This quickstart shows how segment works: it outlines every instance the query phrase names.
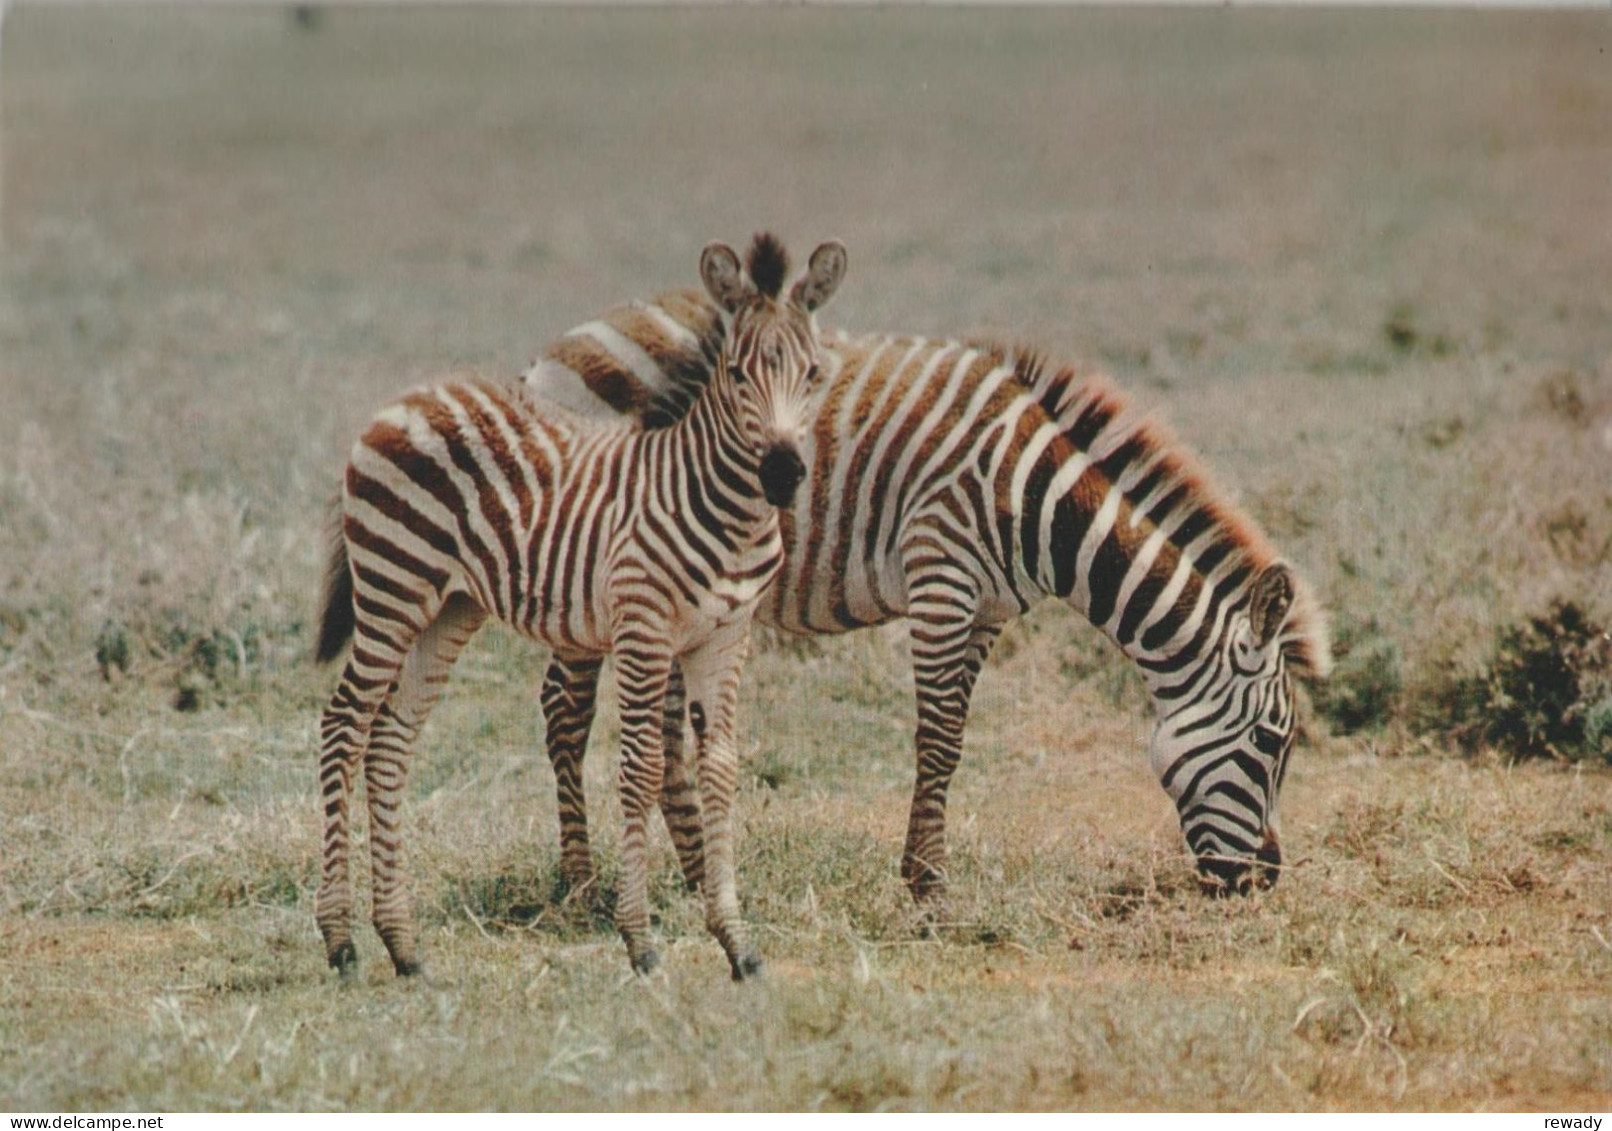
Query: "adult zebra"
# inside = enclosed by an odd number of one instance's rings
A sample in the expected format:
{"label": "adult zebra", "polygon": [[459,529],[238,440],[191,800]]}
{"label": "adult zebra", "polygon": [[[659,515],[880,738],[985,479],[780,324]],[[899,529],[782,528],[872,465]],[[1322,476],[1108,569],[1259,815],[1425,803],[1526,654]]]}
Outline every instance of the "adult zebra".
{"label": "adult zebra", "polygon": [[[1096,624],[1137,664],[1158,712],[1150,759],[1177,811],[1207,891],[1241,890],[1275,883],[1281,862],[1275,808],[1295,732],[1293,676],[1322,677],[1331,663],[1323,619],[1305,587],[1249,522],[1227,503],[1176,441],[1104,379],[1046,365],[1032,352],[885,334],[825,340],[826,393],[812,436],[810,482],[782,518],[787,563],[757,612],[761,622],[796,633],[836,633],[907,618],[917,687],[916,776],[901,872],[921,906],[945,891],[945,794],[960,757],[972,688],[1002,626],[1048,596],[1060,597]],[[725,333],[713,307],[696,293],[678,292],[616,309],[561,336],[524,376],[528,386],[586,411],[626,414],[654,428],[678,417],[709,374]],[[543,700],[561,807],[562,874],[573,885],[592,880],[580,773],[597,673],[554,665],[545,681]],[[701,879],[699,813],[673,742],[682,728],[669,718],[665,816],[690,884]]]}
{"label": "adult zebra", "polygon": [[777,508],[789,505],[806,470],[801,459],[820,362],[815,316],[842,280],[846,257],[837,241],[820,245],[789,295],[782,295],[788,257],[775,238],[758,235],[744,271],[732,249],[713,243],[701,258],[701,275],[725,322],[724,342],[702,393],[677,424],[656,431],[586,420],[531,399],[521,388],[472,381],[419,390],[380,412],[354,446],[345,472],[340,529],[331,554],[317,657],[331,660],[355,636],[350,658],[321,722],[321,787],[326,821],[317,916],[330,965],[346,972],[356,964],[348,873],[348,799],[361,762],[370,816],[374,923],[400,975],[421,969],[403,874],[399,810],[409,751],[461,649],[490,614],[550,646],[562,662],[597,673],[601,656],[614,652],[622,707],[623,750],[618,783],[625,824],[617,923],[636,971],[654,967],[647,896],[646,821],[662,793],[664,692],[675,660],[695,714],[704,838],[706,919],[739,980],[760,968],[739,914],[729,816],[737,769],[733,724],[739,677],[754,607],[783,560]]}

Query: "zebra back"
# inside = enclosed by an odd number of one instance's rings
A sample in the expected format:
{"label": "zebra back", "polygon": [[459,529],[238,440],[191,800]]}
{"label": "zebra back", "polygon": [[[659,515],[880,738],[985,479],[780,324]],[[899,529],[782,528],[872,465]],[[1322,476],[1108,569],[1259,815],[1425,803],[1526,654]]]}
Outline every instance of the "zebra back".
{"label": "zebra back", "polygon": [[[1206,468],[1156,415],[1142,412],[1107,376],[1071,365],[1054,365],[1037,349],[990,341],[948,342],[888,335],[826,334],[823,345],[831,377],[817,425],[813,475],[819,500],[867,477],[868,462],[848,458],[836,466],[831,449],[857,450],[874,430],[910,448],[906,476],[880,479],[879,489],[894,494],[880,510],[887,551],[897,518],[910,512],[921,489],[959,471],[959,462],[936,457],[968,452],[995,429],[1004,438],[1050,426],[1121,490],[1125,519],[1118,531],[1138,531],[1152,514],[1172,519],[1164,559],[1172,565],[1207,529],[1216,532],[1196,561],[1205,574],[1231,557],[1239,581],[1279,559],[1255,523],[1232,504]],[[709,378],[725,332],[717,307],[699,291],[679,290],[624,304],[561,335],[521,376],[530,392],[586,414],[634,417],[646,429],[663,428],[682,416]],[[792,553],[812,560],[791,562],[763,618],[800,631],[836,631],[881,622],[902,614],[882,598],[858,609],[849,595],[818,592],[824,578],[842,578],[878,546],[861,545],[872,500],[863,508],[833,507],[832,530],[817,530],[818,541],[837,551],[816,550],[804,540],[807,523],[820,526],[827,516],[798,507],[784,518]],[[1033,476],[1025,485],[986,483],[1001,506],[979,523],[1004,570],[1024,580],[1046,578],[1048,591],[1069,599],[1077,584],[1074,556],[1058,554],[1058,496],[1037,491]],[[1297,673],[1322,678],[1331,666],[1326,620],[1308,586],[1299,585],[1283,643]],[[1027,444],[994,453],[995,472],[1021,470]],[[1115,550],[1128,563],[1146,540],[1136,536]],[[1144,597],[1169,584],[1158,580],[1142,589]],[[910,417],[921,409],[930,426]],[[1094,620],[1103,627],[1105,600]]]}
{"label": "zebra back", "polygon": [[719,308],[702,293],[687,288],[618,306],[600,318],[572,328],[550,345],[521,376],[530,393],[586,415],[618,415],[636,418],[647,429],[662,429],[684,416],[712,375],[727,331]]}

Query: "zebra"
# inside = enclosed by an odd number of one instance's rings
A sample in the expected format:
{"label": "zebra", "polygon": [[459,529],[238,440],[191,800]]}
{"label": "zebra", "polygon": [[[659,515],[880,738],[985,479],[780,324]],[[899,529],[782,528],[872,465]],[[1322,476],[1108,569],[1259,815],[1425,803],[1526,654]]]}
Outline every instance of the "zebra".
{"label": "zebra", "polygon": [[616,921],[635,972],[655,967],[647,899],[646,820],[663,790],[662,699],[675,660],[695,723],[707,925],[724,948],[737,981],[761,968],[740,916],[735,884],[730,813],[737,772],[734,721],[739,677],[754,607],[783,560],[778,508],[788,506],[806,472],[801,456],[821,370],[816,313],[844,278],[847,251],[837,240],[820,245],[787,295],[788,254],[773,235],[757,235],[743,268],[731,247],[713,242],[701,256],[700,275],[725,327],[708,382],[678,422],[657,431],[579,418],[513,384],[470,380],[417,390],[379,412],[350,451],[330,557],[316,658],[331,661],[353,639],[349,659],[321,720],[320,789],[324,808],[323,873],[315,910],[330,965],[347,973],[358,961],[350,924],[348,800],[361,764],[370,819],[373,922],[400,976],[421,971],[405,881],[399,811],[410,749],[462,648],[490,615],[551,647],[556,669],[596,679],[603,656],[613,654],[621,701],[622,754],[617,783],[625,822]]}
{"label": "zebra", "polygon": [[[1047,597],[1060,597],[1107,634],[1137,666],[1157,712],[1150,742],[1150,764],[1173,802],[1206,893],[1244,892],[1274,884],[1282,867],[1276,807],[1295,732],[1294,677],[1323,679],[1331,663],[1325,618],[1310,591],[1171,434],[1102,375],[1051,364],[1032,349],[884,334],[825,338],[825,392],[809,446],[810,480],[783,517],[786,563],[758,610],[759,621],[790,633],[831,634],[907,619],[916,690],[916,773],[900,873],[921,910],[932,920],[946,891],[946,791],[959,761],[974,683],[1005,625]],[[675,419],[706,378],[725,331],[711,304],[686,290],[623,306],[562,336],[523,374],[528,387],[567,397],[580,410],[630,416],[653,428]],[[580,770],[593,705],[588,672],[550,670],[542,694],[560,802],[562,875],[573,885],[592,880]],[[667,720],[668,764],[663,812],[690,887],[702,881],[698,816],[675,742],[681,723]]]}

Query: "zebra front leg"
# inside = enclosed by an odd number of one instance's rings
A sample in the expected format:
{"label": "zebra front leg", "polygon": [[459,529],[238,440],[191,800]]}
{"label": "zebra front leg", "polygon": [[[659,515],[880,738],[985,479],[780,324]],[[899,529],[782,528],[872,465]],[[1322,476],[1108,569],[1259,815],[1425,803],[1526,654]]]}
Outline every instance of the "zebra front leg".
{"label": "zebra front leg", "polygon": [[402,665],[394,690],[384,703],[373,726],[364,760],[372,859],[372,922],[384,943],[399,975],[415,975],[421,970],[407,885],[400,810],[413,743],[440,695],[459,652],[484,622],[486,614],[465,595],[451,598],[433,623],[422,633]]}
{"label": "zebra front leg", "polygon": [[704,848],[704,891],[707,925],[728,956],[735,982],[759,974],[762,962],[752,946],[740,912],[735,873],[732,810],[737,783],[736,707],[739,681],[750,635],[748,618],[722,627],[713,637],[683,657],[690,723],[695,742]]}
{"label": "zebra front leg", "polygon": [[626,944],[633,970],[647,975],[658,963],[658,955],[651,944],[648,896],[648,818],[660,799],[664,773],[663,726],[665,693],[672,660],[669,654],[646,647],[642,641],[664,639],[664,632],[630,629],[618,632],[616,637],[632,636],[633,646],[617,648],[615,664],[619,693],[622,752],[618,775],[618,791],[623,818],[622,871],[617,895],[616,924]]}
{"label": "zebra front leg", "polygon": [[915,591],[909,606],[917,711],[916,742],[916,775],[901,873],[919,907],[933,915],[944,898],[947,880],[946,805],[949,785],[960,758],[972,690],[980,670],[1001,628],[974,624],[971,590],[949,579],[944,582],[931,581]]}
{"label": "zebra front leg", "polygon": [[595,886],[595,873],[591,856],[583,768],[589,735],[594,718],[602,658],[595,656],[553,656],[541,690],[541,702],[546,724],[546,748],[555,776],[560,832],[560,876],[568,893],[591,892]]}
{"label": "zebra front leg", "polygon": [[681,664],[674,663],[666,692],[663,727],[663,743],[665,754],[665,769],[660,805],[663,819],[677,854],[687,891],[700,891],[705,873],[703,825],[699,799],[694,779],[689,770],[684,734],[686,710],[686,694]]}

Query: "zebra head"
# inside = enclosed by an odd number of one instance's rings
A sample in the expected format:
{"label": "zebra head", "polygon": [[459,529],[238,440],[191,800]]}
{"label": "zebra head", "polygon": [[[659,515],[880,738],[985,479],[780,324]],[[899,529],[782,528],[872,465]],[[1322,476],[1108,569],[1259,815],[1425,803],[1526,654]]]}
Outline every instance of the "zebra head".
{"label": "zebra head", "polygon": [[789,507],[806,472],[803,455],[812,414],[810,401],[819,378],[821,356],[815,314],[832,296],[843,278],[847,260],[845,246],[836,240],[823,243],[812,253],[806,271],[785,295],[782,287],[789,268],[787,251],[774,236],[764,233],[756,236],[743,269],[735,251],[719,241],[708,245],[701,258],[701,276],[708,292],[731,319],[712,380],[716,395],[729,405],[739,443],[753,457],[765,499],[775,507]]}
{"label": "zebra head", "polygon": [[1151,762],[1176,806],[1185,838],[1195,856],[1202,884],[1213,895],[1274,886],[1281,864],[1276,815],[1277,800],[1293,742],[1295,724],[1292,633],[1295,581],[1287,565],[1277,561],[1263,568],[1228,610],[1220,632],[1194,666],[1187,687],[1164,708],[1152,740]]}

